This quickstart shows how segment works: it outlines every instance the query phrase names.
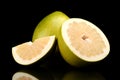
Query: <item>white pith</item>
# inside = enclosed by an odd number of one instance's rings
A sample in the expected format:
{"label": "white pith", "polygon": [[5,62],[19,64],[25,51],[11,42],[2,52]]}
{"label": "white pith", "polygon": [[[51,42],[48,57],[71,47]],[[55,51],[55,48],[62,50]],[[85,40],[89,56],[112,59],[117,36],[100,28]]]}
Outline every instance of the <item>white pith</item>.
{"label": "white pith", "polygon": [[[47,53],[53,45],[55,41],[55,36],[51,36],[49,42],[48,43],[38,56],[37,56],[34,58],[30,60],[25,60],[23,59],[19,56],[18,56],[16,52],[17,48],[15,47],[12,48],[12,51],[13,57],[17,63],[24,65],[28,65],[34,63],[35,62],[47,54]],[[30,45],[33,43],[31,41],[26,43],[28,43]]]}
{"label": "white pith", "polygon": [[12,76],[12,80],[17,80],[21,77],[25,77],[28,78],[28,77],[32,79],[30,80],[40,80],[38,79],[32,75],[24,72],[17,72]]}
{"label": "white pith", "polygon": [[[106,57],[109,53],[110,49],[110,46],[108,41],[105,35],[104,34],[97,26],[90,22],[86,20],[79,18],[72,18],[68,20],[63,23],[62,28],[62,35],[63,39],[67,45],[70,50],[77,56],[82,59],[88,61],[97,61],[101,60]],[[106,46],[107,46],[104,50],[103,52],[105,52],[98,55],[90,57],[84,56],[79,53],[74,47],[69,44],[71,44],[69,38],[67,34],[67,28],[69,27],[69,23],[72,23],[73,21],[78,22],[84,22],[89,25],[90,25],[92,29],[93,27],[96,31],[97,29],[97,31],[101,36],[103,40],[104,41]]]}

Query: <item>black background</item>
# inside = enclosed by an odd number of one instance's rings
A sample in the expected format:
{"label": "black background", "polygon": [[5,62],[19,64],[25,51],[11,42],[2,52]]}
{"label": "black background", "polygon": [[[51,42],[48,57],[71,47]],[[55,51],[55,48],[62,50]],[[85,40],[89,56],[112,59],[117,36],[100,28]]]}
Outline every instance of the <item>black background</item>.
{"label": "black background", "polygon": [[[89,2],[74,1],[60,0],[49,0],[51,1],[43,0],[45,1],[35,2],[30,1],[26,2],[4,2],[0,3],[4,6],[1,6],[1,19],[0,21],[2,21],[0,25],[1,25],[0,34],[1,38],[0,51],[0,55],[1,73],[4,75],[2,76],[6,76],[4,80],[11,80],[13,74],[18,71],[21,70],[27,70],[25,69],[32,71],[33,69],[36,73],[38,71],[39,73],[44,69],[53,75],[54,74],[56,74],[55,77],[60,79],[57,80],[61,80],[64,75],[70,71],[76,71],[88,73],[88,72],[92,72],[92,71],[100,73],[106,80],[113,80],[113,59],[116,57],[113,48],[113,25],[115,28],[114,22],[117,12],[116,11],[116,4],[113,3],[115,2],[111,2],[107,3],[103,1]],[[31,66],[33,67],[27,66],[21,66],[19,65],[13,60],[11,50],[12,47],[21,43],[32,40],[32,35],[35,28],[39,21],[41,20],[47,15],[55,11],[61,11],[68,15],[70,17],[76,17],[85,19],[90,21],[97,25],[105,34],[110,42],[111,50],[108,56],[103,60],[93,65],[82,68],[75,68],[70,66],[62,60],[62,59],[55,56],[52,57],[54,58],[51,58],[53,62],[49,63],[50,64],[49,68],[48,66],[43,67],[36,65],[38,66]],[[114,7],[111,5],[115,5]],[[58,61],[56,60],[59,59]]]}

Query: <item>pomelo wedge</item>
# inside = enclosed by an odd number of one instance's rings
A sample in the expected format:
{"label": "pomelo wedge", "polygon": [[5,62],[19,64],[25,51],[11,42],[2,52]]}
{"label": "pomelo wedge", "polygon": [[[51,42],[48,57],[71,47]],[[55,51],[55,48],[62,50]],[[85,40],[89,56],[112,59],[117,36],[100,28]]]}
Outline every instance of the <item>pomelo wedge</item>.
{"label": "pomelo wedge", "polygon": [[55,42],[55,36],[47,36],[45,37],[36,39],[34,42],[31,42],[31,41],[20,44],[16,46],[12,47],[12,55],[15,61],[20,64],[23,65],[29,65],[36,62],[42,58],[47,54],[48,54],[48,53],[52,48]]}
{"label": "pomelo wedge", "polygon": [[58,39],[58,43],[61,54],[65,61],[69,63],[70,65],[77,66],[81,66],[87,63],[88,62],[96,62],[102,60],[109,54],[110,48],[109,42],[107,38],[100,28],[99,29],[96,25],[89,21],[84,19],[78,18],[71,18],[67,20],[62,24],[62,26],[59,38]]}
{"label": "pomelo wedge", "polygon": [[61,27],[62,23],[68,19],[70,18],[66,15],[66,14],[61,11],[55,11],[51,13],[44,17],[38,24],[35,28],[33,33],[32,40],[33,41],[38,38],[48,36],[55,35],[56,37],[57,38],[59,34],[58,33]]}

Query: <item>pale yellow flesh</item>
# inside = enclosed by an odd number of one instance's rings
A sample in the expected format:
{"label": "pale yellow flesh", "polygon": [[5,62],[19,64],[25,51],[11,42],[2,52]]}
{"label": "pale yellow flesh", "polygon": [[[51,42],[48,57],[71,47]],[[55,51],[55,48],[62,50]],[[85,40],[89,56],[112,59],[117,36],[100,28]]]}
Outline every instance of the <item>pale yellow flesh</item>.
{"label": "pale yellow flesh", "polygon": [[35,41],[33,41],[35,42],[30,44],[28,43],[24,43],[21,45],[17,46],[16,52],[18,55],[20,57],[24,60],[30,60],[34,58],[41,53],[41,52],[45,47],[48,43],[49,39],[49,37],[46,37]]}
{"label": "pale yellow flesh", "polygon": [[69,24],[69,29],[68,27],[67,33],[69,36],[70,41],[72,46],[82,55],[89,57],[97,55],[104,53],[105,52],[103,52],[106,47],[104,43],[104,42],[101,37],[96,30],[90,27],[91,26],[85,23],[86,22],[82,22],[76,23],[78,22],[74,22]]}
{"label": "pale yellow flesh", "polygon": [[45,37],[36,39],[34,42],[28,41],[30,42],[25,42],[14,47],[12,47],[12,55],[15,61],[20,64],[23,65],[29,65],[39,60],[49,53],[50,50],[53,46],[55,42],[55,36],[49,36]]}

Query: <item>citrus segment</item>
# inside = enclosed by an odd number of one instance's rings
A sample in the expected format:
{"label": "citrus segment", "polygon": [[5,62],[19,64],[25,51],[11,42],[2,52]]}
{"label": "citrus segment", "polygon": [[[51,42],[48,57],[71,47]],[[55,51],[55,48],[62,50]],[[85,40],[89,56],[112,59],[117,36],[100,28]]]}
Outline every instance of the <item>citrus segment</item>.
{"label": "citrus segment", "polygon": [[46,37],[45,37],[37,39],[33,42],[29,41],[31,42],[26,42],[16,46],[12,48],[12,53],[15,60],[17,62],[20,64],[27,65],[32,63],[38,60],[44,56],[51,48],[53,45],[55,41],[55,36],[48,36]]}
{"label": "citrus segment", "polygon": [[[76,58],[84,60],[84,61],[93,62],[101,60],[107,56],[109,52],[110,48],[110,46],[107,38],[104,34],[97,26],[90,22],[86,20],[78,18],[72,18],[70,19],[65,21],[62,26],[61,33],[61,37],[59,37],[63,39],[63,40],[62,44],[63,43],[66,45],[65,49],[67,50],[66,48],[68,48],[69,52],[66,51],[61,48],[61,46],[59,46],[60,48],[60,50],[64,58],[67,62],[71,64],[71,63],[75,61],[69,58],[72,56],[69,56],[70,55],[74,55],[74,59],[76,55]],[[68,56],[66,56],[67,54]],[[73,56],[71,57],[73,58]],[[74,62],[73,64],[75,64]]]}

